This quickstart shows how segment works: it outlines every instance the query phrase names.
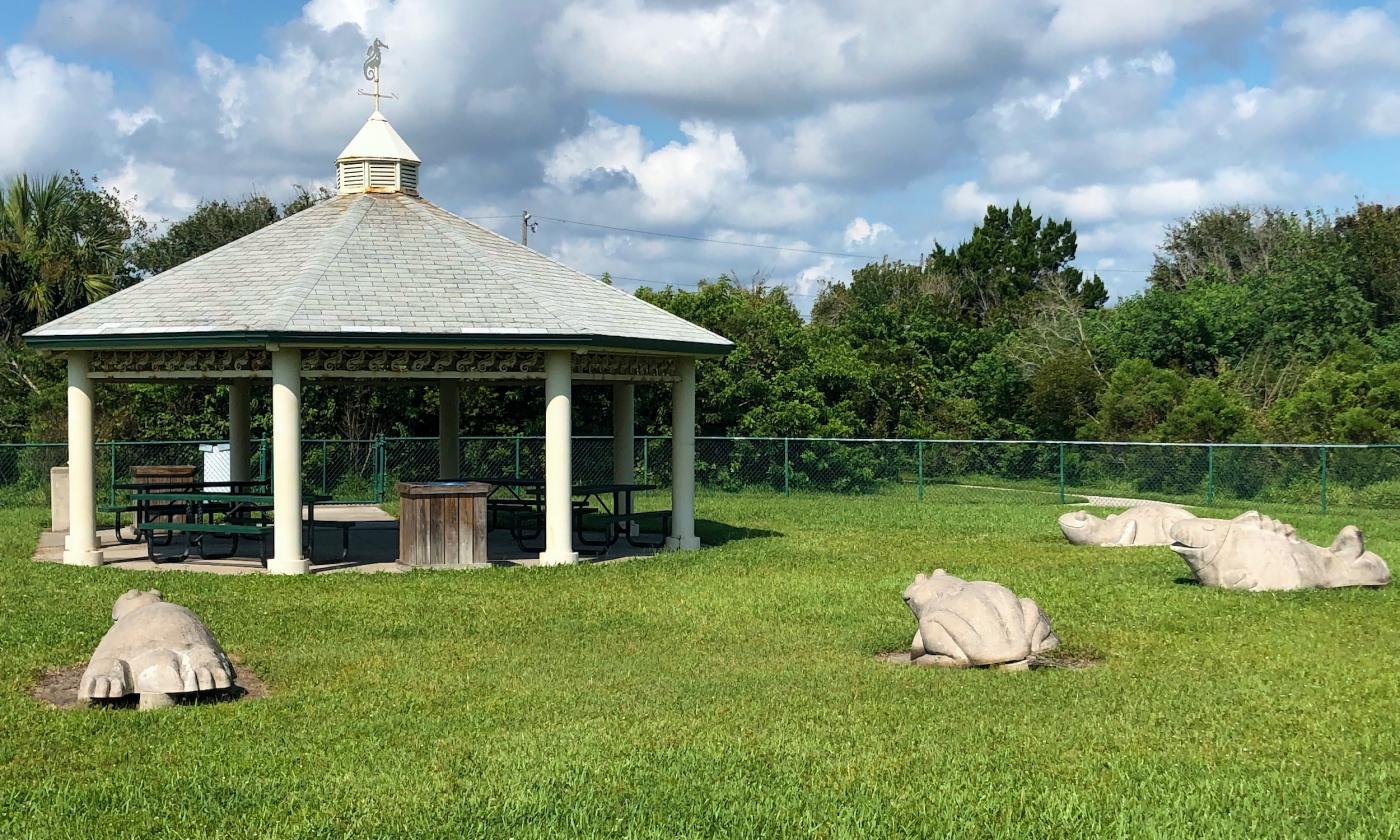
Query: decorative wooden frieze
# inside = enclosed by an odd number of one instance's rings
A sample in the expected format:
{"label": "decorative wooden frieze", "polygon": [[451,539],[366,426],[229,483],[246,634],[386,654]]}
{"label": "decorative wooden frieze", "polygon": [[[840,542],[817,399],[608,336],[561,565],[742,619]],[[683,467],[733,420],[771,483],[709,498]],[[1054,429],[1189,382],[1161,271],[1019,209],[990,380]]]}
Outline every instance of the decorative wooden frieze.
{"label": "decorative wooden frieze", "polygon": [[266,350],[226,348],[222,349],[182,349],[131,351],[113,350],[93,352],[90,370],[95,374],[190,374],[198,376],[214,374],[255,374],[269,369],[269,356]]}
{"label": "decorative wooden frieze", "polygon": [[310,349],[302,352],[302,367],[305,372],[328,376],[361,376],[374,373],[403,374],[410,376],[414,374],[459,374],[464,377],[503,378],[527,378],[543,375],[543,354],[537,351],[455,351],[411,349],[405,350]]}
{"label": "decorative wooden frieze", "polygon": [[575,378],[641,382],[674,382],[678,380],[675,358],[623,354],[583,353],[575,356],[573,360],[573,370]]}

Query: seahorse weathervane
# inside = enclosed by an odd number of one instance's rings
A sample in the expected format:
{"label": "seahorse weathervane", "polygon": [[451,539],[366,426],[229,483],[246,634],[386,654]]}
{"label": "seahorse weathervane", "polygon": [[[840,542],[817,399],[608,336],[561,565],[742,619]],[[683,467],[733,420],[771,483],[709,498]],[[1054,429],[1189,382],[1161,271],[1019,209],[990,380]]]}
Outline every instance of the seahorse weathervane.
{"label": "seahorse weathervane", "polygon": [[368,48],[363,67],[364,75],[366,80],[379,82],[379,70],[381,62],[381,50],[389,48],[377,37]]}
{"label": "seahorse weathervane", "polygon": [[[357,91],[362,95],[373,96],[375,104],[375,111],[378,112],[381,97],[380,88],[380,67],[382,59],[381,51],[390,48],[379,39],[375,38],[372,44],[368,47],[363,65],[363,72],[365,79],[374,82],[374,92]],[[397,98],[392,94],[386,94],[385,98]]]}

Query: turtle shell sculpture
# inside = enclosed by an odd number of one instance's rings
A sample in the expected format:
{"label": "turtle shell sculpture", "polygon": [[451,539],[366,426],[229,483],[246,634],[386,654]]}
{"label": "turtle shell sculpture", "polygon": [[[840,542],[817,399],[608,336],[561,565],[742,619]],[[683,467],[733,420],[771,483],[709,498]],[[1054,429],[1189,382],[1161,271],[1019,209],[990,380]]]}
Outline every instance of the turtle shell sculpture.
{"label": "turtle shell sculpture", "polygon": [[165,602],[158,590],[141,591],[132,589],[118,598],[111,611],[114,623],[99,643],[80,681],[79,698],[91,700],[114,699],[139,693],[139,708],[147,709],[173,705],[176,695],[225,690],[232,686],[236,674],[224,651],[203,622],[187,607]]}
{"label": "turtle shell sculpture", "polygon": [[1200,583],[1207,586],[1254,591],[1279,591],[1356,586],[1385,586],[1390,580],[1388,566],[1378,555],[1366,550],[1362,533],[1356,526],[1345,526],[1330,546],[1325,548],[1299,539],[1293,526],[1250,510],[1231,520],[1191,519],[1177,523],[1172,529],[1172,550],[1184,559]]}
{"label": "turtle shell sculpture", "polygon": [[919,574],[903,595],[919,626],[911,643],[910,658],[915,664],[946,667],[1001,666],[1011,669],[1027,668],[1033,655],[1057,647],[1060,641],[1040,607],[1031,599],[1018,597],[1006,587],[990,581],[966,581],[939,569],[930,575]]}
{"label": "turtle shell sculpture", "polygon": [[1132,507],[1120,513],[1101,518],[1083,511],[1068,512],[1059,517],[1058,522],[1063,534],[1070,543],[1078,545],[1113,546],[1165,546],[1171,543],[1170,530],[1178,522],[1195,517],[1189,511],[1171,505],[1150,504]]}

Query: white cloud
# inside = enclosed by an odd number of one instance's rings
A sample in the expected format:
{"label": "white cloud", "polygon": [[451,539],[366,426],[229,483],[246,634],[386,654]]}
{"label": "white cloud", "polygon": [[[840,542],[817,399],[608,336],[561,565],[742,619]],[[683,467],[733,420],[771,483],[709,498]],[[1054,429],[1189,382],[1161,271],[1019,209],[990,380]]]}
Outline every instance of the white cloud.
{"label": "white cloud", "polygon": [[966,181],[956,186],[951,186],[943,190],[942,203],[944,212],[956,219],[977,221],[982,219],[989,205],[1004,203],[999,197],[983,190],[976,181]]}
{"label": "white cloud", "polygon": [[0,173],[64,171],[84,161],[103,160],[107,149],[106,136],[110,123],[104,115],[109,108],[113,85],[111,75],[81,65],[64,63],[31,46],[16,45],[6,50],[0,66],[0,102],[5,102],[6,124],[4,142],[0,144]]}
{"label": "white cloud", "polygon": [[118,133],[124,136],[128,136],[134,133],[147,123],[161,118],[151,106],[144,106],[138,110],[129,112],[118,108],[110,111],[108,115],[116,127]]}
{"label": "white cloud", "polygon": [[893,232],[892,227],[882,222],[871,223],[862,216],[856,216],[846,227],[844,234],[844,240],[847,246],[856,246],[873,244],[876,240]]}
{"label": "white cloud", "polygon": [[1332,10],[1308,10],[1288,17],[1282,28],[1292,47],[1293,57],[1305,67],[1316,70],[1332,70],[1351,67],[1374,70],[1381,67],[1400,68],[1400,26],[1383,10],[1373,7],[1362,7],[1343,13]]}
{"label": "white cloud", "polygon": [[155,164],[139,162],[128,157],[119,169],[101,173],[101,183],[116,189],[138,214],[152,221],[163,219],[178,219],[192,211],[198,203],[197,197],[185,191],[180,183],[179,174],[172,168]]}
{"label": "white cloud", "polygon": [[[193,44],[182,64],[171,60],[116,91],[108,74],[25,45],[0,54],[0,93],[14,117],[0,154],[3,171],[81,168],[137,196],[144,213],[174,217],[197,201],[326,182],[331,160],[368,114],[360,65],[369,38],[385,40],[384,85],[401,98],[384,104],[390,119],[424,160],[424,194],[467,215],[506,215],[525,207],[544,215],[779,246],[917,257],[936,233],[950,244],[964,237],[989,204],[1025,200],[1039,213],[1075,219],[1084,265],[1132,269],[1147,265],[1164,223],[1201,206],[1241,201],[1324,207],[1362,191],[1395,192],[1347,164],[1345,151],[1357,138],[1400,135],[1400,34],[1392,7],[1334,11],[1313,0],[1294,0],[1275,26],[1263,0],[1197,0],[1144,4],[1099,0],[888,0],[879,4],[812,0],[541,0],[528,4],[463,3],[452,0],[311,0],[267,28],[262,53],[245,59],[221,43]],[[757,271],[807,290],[828,276],[839,281],[859,260],[630,235],[546,223],[533,241],[583,270],[682,283],[729,270],[744,278]],[[47,0],[31,37],[98,56],[118,55],[143,27],[160,44],[162,0]],[[132,8],[138,13],[105,26],[111,43],[91,43],[92,33],[55,33],[51,20],[62,9],[91,9],[93,21]]]}
{"label": "white cloud", "polygon": [[1371,133],[1382,136],[1400,136],[1400,94],[1392,92],[1387,92],[1378,96],[1367,111],[1365,119],[1365,126]]}
{"label": "white cloud", "polygon": [[543,46],[572,86],[619,95],[637,95],[702,107],[771,110],[787,107],[795,110],[827,96],[860,97],[874,91],[921,89],[975,80],[987,62],[1017,63],[1025,41],[1033,38],[1040,11],[1032,0],[1013,0],[997,4],[955,2],[951,0],[886,0],[878,4],[834,4],[805,0],[736,0],[705,4],[648,5],[637,0],[580,0],[568,4],[549,26]]}
{"label": "white cloud", "polygon": [[1165,41],[1188,29],[1223,19],[1253,18],[1267,12],[1267,5],[1257,0],[1171,0],[1167,2],[1124,2],[1120,0],[1060,0],[1045,36],[1044,49],[1056,52],[1071,52],[1118,47],[1130,47]]}
{"label": "white cloud", "polygon": [[114,55],[139,61],[165,53],[171,34],[169,24],[157,12],[153,3],[136,0],[45,0],[41,4],[30,35],[42,45],[66,50],[80,50],[102,55]]}

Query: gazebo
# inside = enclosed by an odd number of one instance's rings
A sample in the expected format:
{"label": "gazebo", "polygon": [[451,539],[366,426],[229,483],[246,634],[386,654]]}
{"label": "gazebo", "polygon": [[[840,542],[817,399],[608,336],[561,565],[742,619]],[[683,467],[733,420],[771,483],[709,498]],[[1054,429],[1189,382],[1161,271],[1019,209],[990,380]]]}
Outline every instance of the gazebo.
{"label": "gazebo", "polygon": [[216,382],[228,385],[231,480],[247,480],[250,461],[249,402],[252,388],[271,381],[273,549],[268,571],[296,575],[311,569],[302,547],[301,381],[306,380],[397,380],[435,383],[440,390],[439,469],[442,479],[458,475],[459,383],[465,380],[510,385],[540,381],[544,385],[545,499],[543,566],[573,563],[571,447],[573,382],[613,384],[614,481],[633,481],[633,397],[636,384],[669,384],[673,395],[672,529],[666,541],[670,547],[698,548],[694,522],[695,360],[727,354],[733,345],[724,338],[431,204],[419,196],[420,160],[379,111],[375,111],[336,161],[337,196],[26,333],[28,343],[66,356],[70,527],[62,557],[68,565],[101,565],[94,482],[93,383],[99,382]]}

